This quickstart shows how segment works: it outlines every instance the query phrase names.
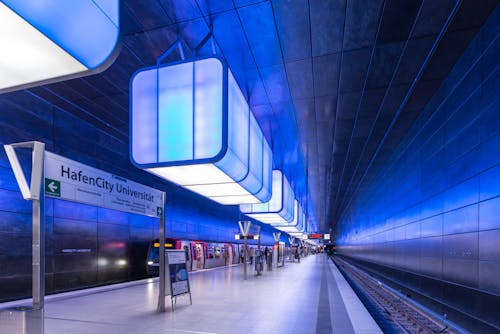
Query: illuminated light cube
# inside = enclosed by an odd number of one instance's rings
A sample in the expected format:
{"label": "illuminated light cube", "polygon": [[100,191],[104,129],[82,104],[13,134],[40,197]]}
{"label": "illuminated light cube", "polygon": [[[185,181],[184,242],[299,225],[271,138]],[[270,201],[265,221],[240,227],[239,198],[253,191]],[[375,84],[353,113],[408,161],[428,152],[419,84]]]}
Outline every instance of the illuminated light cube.
{"label": "illuminated light cube", "polygon": [[297,205],[297,201],[295,201],[296,206],[295,213],[295,217],[292,223],[288,225],[280,224],[272,224],[275,228],[281,231],[289,234],[292,235],[300,233],[301,234],[305,232],[306,231],[305,226],[306,218],[305,213],[304,213],[299,205]]}
{"label": "illuminated light cube", "polygon": [[135,73],[130,82],[130,151],[132,163],[138,167],[222,204],[260,203],[268,201],[271,197],[272,152],[260,128],[232,74],[223,60],[216,57],[211,57],[173,63],[142,69]]}
{"label": "illuminated light cube", "polygon": [[21,89],[43,84],[50,83],[100,72],[109,66],[114,59],[119,33],[119,0],[80,0],[76,1],[60,0],[38,0],[34,1],[0,0],[0,39],[2,43],[0,55],[0,93]]}
{"label": "illuminated light cube", "polygon": [[294,196],[293,191],[287,179],[280,170],[272,170],[272,197],[268,202],[260,204],[244,205],[240,205],[240,211],[250,217],[265,223],[272,224],[278,224],[280,223],[287,224],[293,221],[294,217]]}

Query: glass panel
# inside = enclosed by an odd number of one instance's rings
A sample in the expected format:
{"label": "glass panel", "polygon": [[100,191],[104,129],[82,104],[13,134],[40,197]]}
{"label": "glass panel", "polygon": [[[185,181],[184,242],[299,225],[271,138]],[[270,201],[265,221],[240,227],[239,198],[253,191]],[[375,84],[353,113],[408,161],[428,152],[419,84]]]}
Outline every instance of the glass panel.
{"label": "glass panel", "polygon": [[263,135],[253,115],[250,115],[250,138],[249,157],[250,155],[249,164],[249,172],[245,179],[240,182],[241,185],[251,193],[255,194],[261,190],[262,186],[262,174],[263,154],[262,139]]}
{"label": "glass panel", "polygon": [[139,73],[133,78],[132,85],[132,121],[132,156],[135,162],[142,164],[157,162],[157,106],[156,71],[144,71]]}
{"label": "glass panel", "polygon": [[159,162],[166,162],[193,159],[193,63],[186,63],[159,69],[158,113],[159,125],[158,133],[159,149]]}
{"label": "glass panel", "polygon": [[164,167],[147,169],[148,171],[171,181],[182,186],[186,186],[193,185],[211,183],[227,183],[232,181],[228,176],[215,166],[212,164],[201,164],[197,165],[193,165],[169,167]]}
{"label": "glass panel", "polygon": [[249,195],[239,196],[235,196],[215,197],[209,197],[213,200],[225,205],[235,205],[245,203],[255,203],[259,201],[252,195],[250,193]]}
{"label": "glass panel", "polygon": [[282,209],[283,203],[283,176],[280,170],[273,170],[272,173],[272,196],[269,207],[269,211],[272,212],[278,212]]}
{"label": "glass panel", "polygon": [[286,177],[283,177],[283,190],[284,188],[283,206],[282,215],[284,219],[290,222],[294,219],[293,205],[294,199],[294,195],[290,185]]}
{"label": "glass panel", "polygon": [[186,188],[193,191],[203,195],[207,197],[216,196],[231,196],[248,195],[248,191],[247,191],[238,184],[233,182],[234,183],[228,183],[206,184],[200,185],[186,186]]}
{"label": "glass panel", "polygon": [[248,174],[249,128],[249,108],[244,97],[239,88],[230,71],[228,71],[228,148],[226,156],[215,164],[236,181],[242,180]]}
{"label": "glass panel", "polygon": [[[106,7],[99,7],[92,1],[58,1],[48,0],[26,1],[2,0],[21,16],[34,28],[56,44],[89,69],[94,69],[103,63],[111,54],[117,42],[119,33],[118,24],[109,18],[118,16],[119,3],[115,0],[107,0],[108,4]],[[110,11],[105,13],[103,9]],[[24,63],[23,59],[18,61]]]}
{"label": "glass panel", "polygon": [[210,158],[215,156],[222,150],[222,135],[223,131],[222,127],[223,103],[223,69],[222,65],[218,59],[213,58],[202,60],[195,62],[195,95],[194,99],[195,107],[194,125],[195,141],[195,150],[194,159]]}
{"label": "glass panel", "polygon": [[[38,30],[21,18],[4,4],[0,2],[0,38],[2,45],[0,64],[0,89],[4,89],[38,81],[45,80],[70,74],[86,71],[88,68],[74,58],[62,48],[48,38]],[[29,7],[31,2],[18,1]]]}

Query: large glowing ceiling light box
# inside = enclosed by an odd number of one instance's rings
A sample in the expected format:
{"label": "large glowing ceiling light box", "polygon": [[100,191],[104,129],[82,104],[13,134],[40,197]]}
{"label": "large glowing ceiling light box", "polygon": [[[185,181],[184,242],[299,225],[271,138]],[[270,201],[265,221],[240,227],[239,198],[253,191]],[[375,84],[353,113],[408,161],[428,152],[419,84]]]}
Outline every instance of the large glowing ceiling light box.
{"label": "large glowing ceiling light box", "polygon": [[297,206],[295,211],[295,215],[294,220],[291,224],[287,226],[283,225],[273,225],[275,228],[281,231],[289,234],[296,233],[301,233],[305,232],[305,223],[306,219],[305,214],[302,210],[300,206]]}
{"label": "large glowing ceiling light box", "polygon": [[233,76],[223,60],[215,57],[210,57],[168,64],[139,70],[131,80],[130,149],[132,162],[139,167],[197,193],[223,204],[259,203],[268,201],[271,197],[272,152],[259,126]]}
{"label": "large glowing ceiling light box", "polygon": [[114,59],[119,33],[119,0],[80,0],[76,1],[64,0],[0,0],[0,39],[1,43],[0,62],[0,93],[100,72],[109,66]]}
{"label": "large glowing ceiling light box", "polygon": [[297,200],[294,200],[294,211],[293,220],[290,222],[285,222],[271,223],[272,226],[277,228],[280,227],[296,227],[299,223],[299,219],[301,218],[302,210]]}
{"label": "large glowing ceiling light box", "polygon": [[272,170],[272,196],[269,202],[260,204],[240,205],[240,211],[250,217],[265,223],[271,224],[274,223],[288,223],[294,220],[294,196],[293,191],[287,179],[280,170]]}

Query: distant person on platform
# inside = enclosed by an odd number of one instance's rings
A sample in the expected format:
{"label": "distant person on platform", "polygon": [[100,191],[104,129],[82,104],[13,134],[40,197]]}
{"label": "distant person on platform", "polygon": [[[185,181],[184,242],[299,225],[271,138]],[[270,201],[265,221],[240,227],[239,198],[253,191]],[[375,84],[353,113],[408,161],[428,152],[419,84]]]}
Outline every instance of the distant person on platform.
{"label": "distant person on platform", "polygon": [[264,252],[265,256],[265,260],[267,264],[269,253],[269,249],[266,245]]}
{"label": "distant person on platform", "polygon": [[298,261],[300,264],[300,250],[299,246],[297,246],[295,254],[295,257]]}
{"label": "distant person on platform", "polygon": [[253,264],[253,260],[255,255],[255,250],[252,246],[250,249],[250,264]]}

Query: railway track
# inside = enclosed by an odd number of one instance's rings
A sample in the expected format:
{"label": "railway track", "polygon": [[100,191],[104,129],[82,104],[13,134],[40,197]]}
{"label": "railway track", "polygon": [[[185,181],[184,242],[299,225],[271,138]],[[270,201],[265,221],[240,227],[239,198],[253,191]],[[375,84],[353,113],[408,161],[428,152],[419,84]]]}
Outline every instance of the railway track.
{"label": "railway track", "polygon": [[400,296],[386,288],[372,277],[346,261],[337,257],[331,259],[339,268],[365,295],[375,309],[384,317],[387,322],[385,327],[384,332],[392,332],[414,334],[434,334],[438,333],[449,334],[459,333],[420,310],[413,305],[406,301]]}

